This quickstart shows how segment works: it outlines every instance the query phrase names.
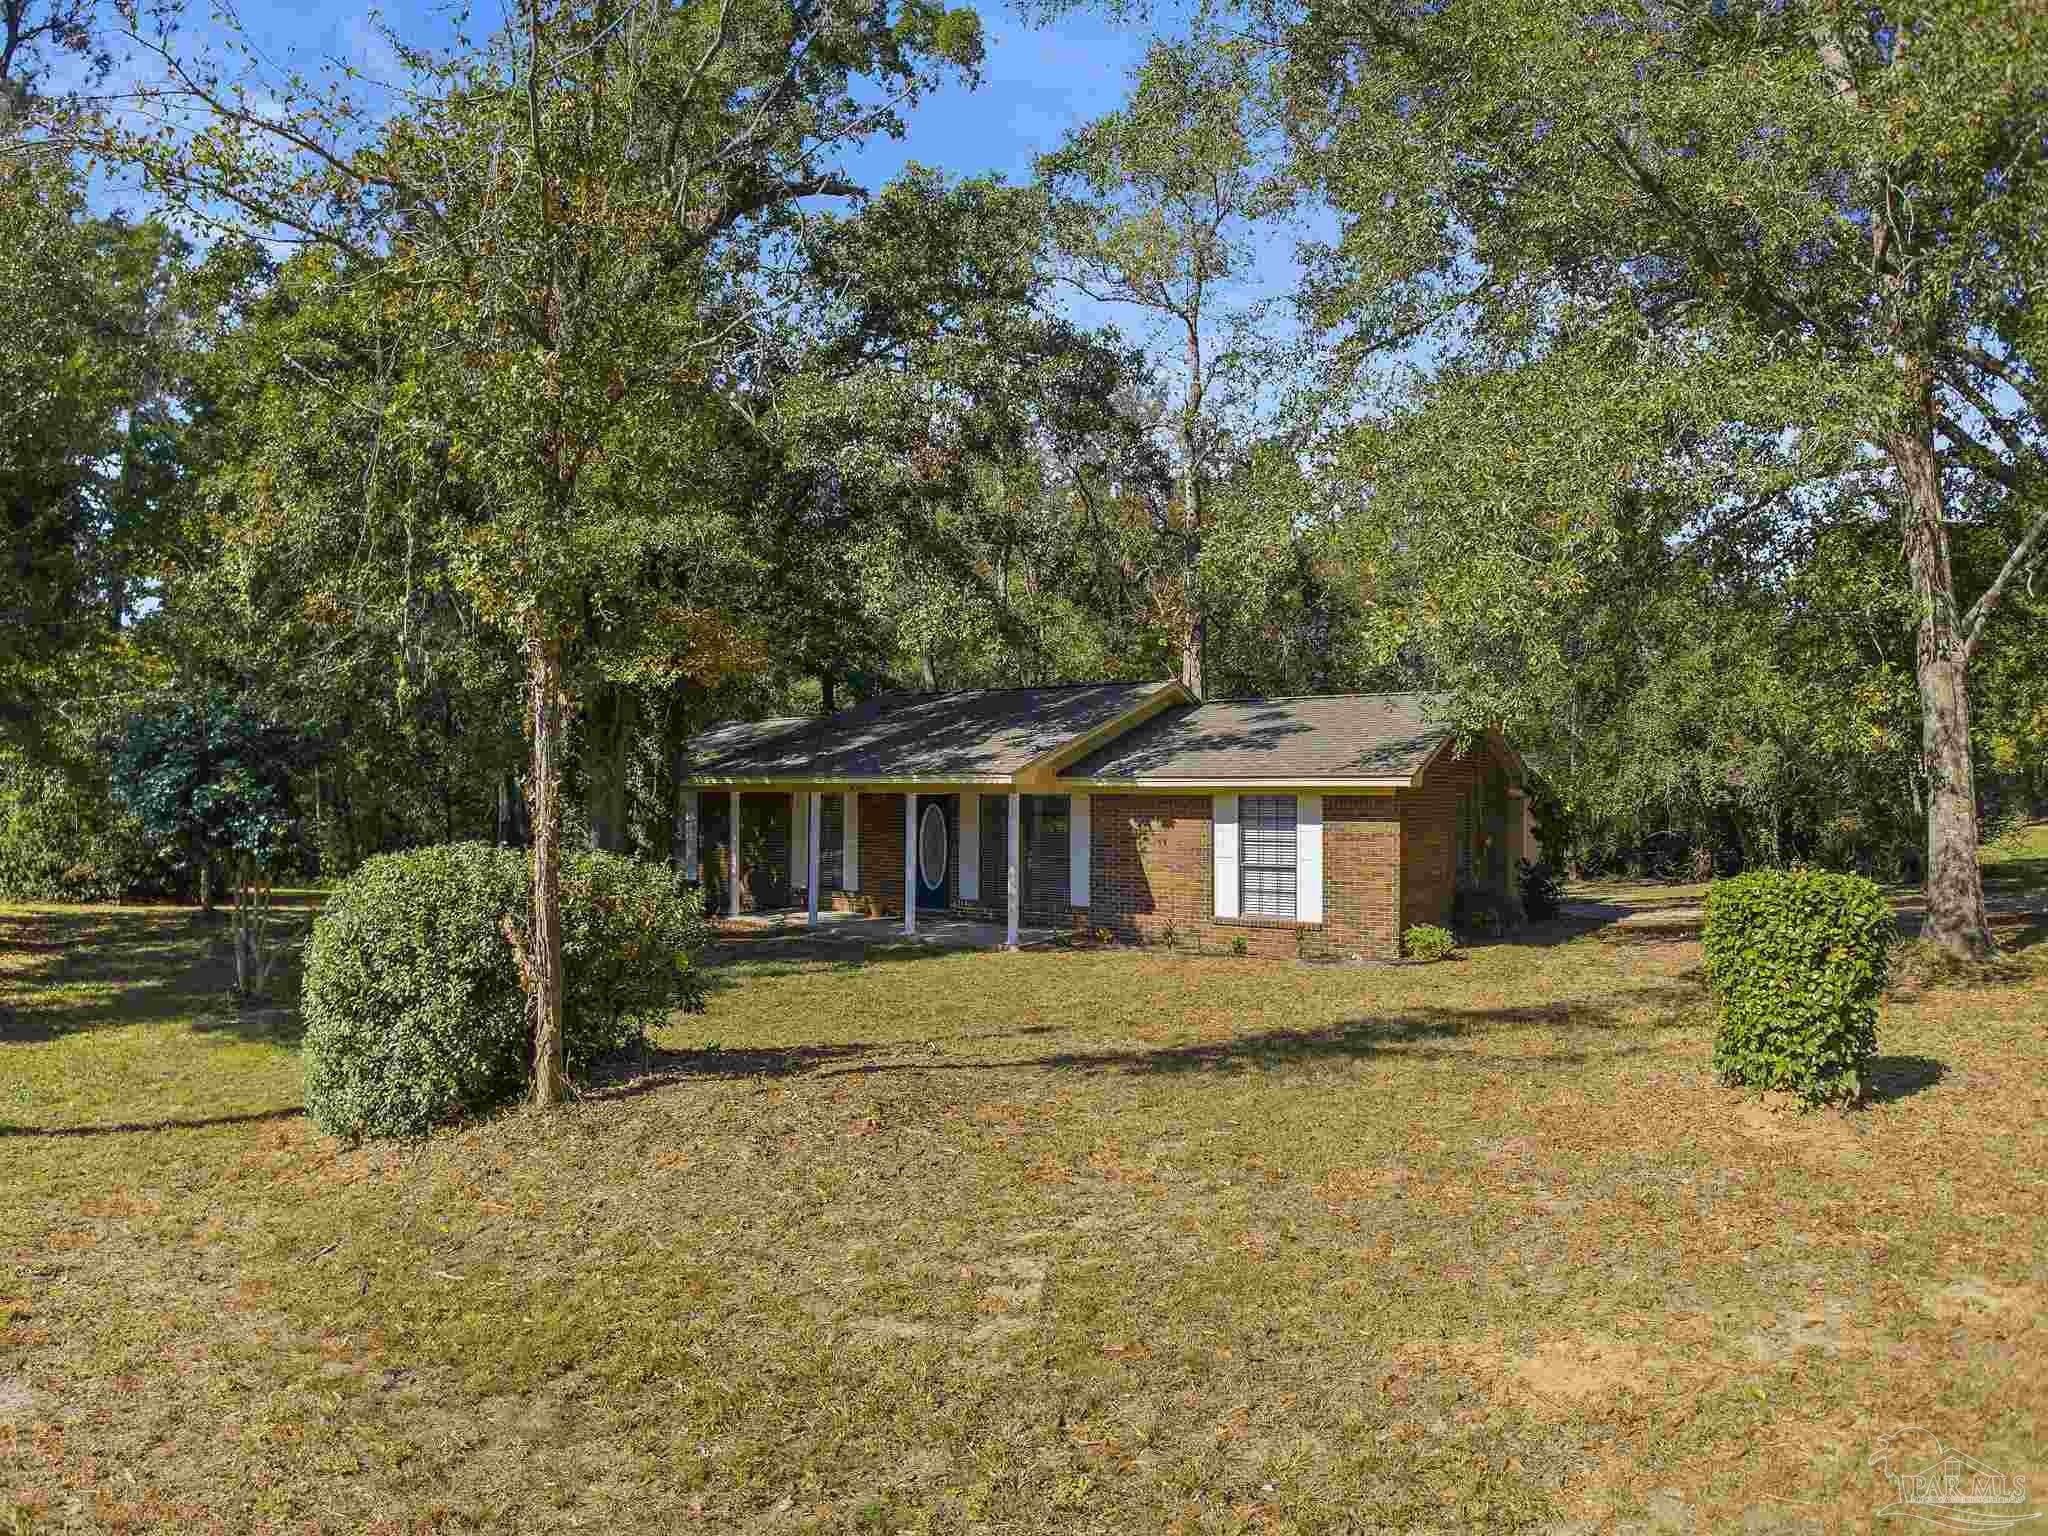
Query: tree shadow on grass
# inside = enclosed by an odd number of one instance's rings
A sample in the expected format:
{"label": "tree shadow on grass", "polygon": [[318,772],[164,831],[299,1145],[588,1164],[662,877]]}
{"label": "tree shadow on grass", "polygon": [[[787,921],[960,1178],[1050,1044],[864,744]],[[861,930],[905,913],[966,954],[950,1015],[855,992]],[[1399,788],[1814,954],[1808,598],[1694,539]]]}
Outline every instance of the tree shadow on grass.
{"label": "tree shadow on grass", "polygon": [[[653,1049],[616,1065],[585,1096],[612,1099],[632,1097],[690,1080],[1029,1070],[1158,1074],[1270,1070],[1329,1061],[1373,1058],[1440,1061],[1491,1074],[1580,1068],[1590,1063],[1642,1055],[1662,1048],[1649,1038],[1589,1050],[1567,1048],[1518,1054],[1474,1051],[1458,1043],[1531,1030],[1637,1031],[1646,1038],[1696,1023],[1689,1014],[1702,995],[1698,986],[1671,983],[1618,992],[1602,1000],[1487,1009],[1423,1008],[1388,1017],[1347,1020],[1311,1029],[1279,1029],[1221,1039],[1142,1047],[1112,1046],[966,1059],[949,1058],[936,1048],[961,1042],[1056,1032],[1051,1025],[1026,1031],[970,1032],[927,1040],[867,1041],[755,1048]],[[1669,1010],[1665,1019],[1645,1021],[1628,1011],[1647,1006]]]}
{"label": "tree shadow on grass", "polygon": [[[299,966],[293,935],[272,976],[269,999],[240,1005],[230,996],[235,974],[225,916],[206,917],[196,909],[103,907],[0,913],[0,1044],[39,1043],[102,1029],[186,1021],[199,1031],[295,1045],[300,1032],[289,1000],[297,995]],[[310,912],[297,907],[288,914],[296,924]]]}
{"label": "tree shadow on grass", "polygon": [[1917,1055],[1881,1055],[1871,1059],[1866,1076],[1865,1099],[1872,1104],[1895,1102],[1910,1097],[1936,1085],[1947,1076],[1949,1069],[1941,1060]]}
{"label": "tree shadow on grass", "polygon": [[1496,947],[1521,948],[1555,948],[1589,937],[1606,946],[1650,946],[1698,942],[1703,924],[1699,917],[1641,918],[1626,923],[1620,920],[1643,909],[1619,904],[1605,906],[1598,914],[1584,910],[1588,903],[1577,903],[1581,910],[1538,921],[1526,922],[1499,935],[1475,938],[1461,934],[1461,946],[1468,949]]}
{"label": "tree shadow on grass", "polygon": [[189,1119],[169,1119],[53,1127],[32,1127],[0,1122],[0,1138],[19,1137],[45,1139],[75,1138],[234,1126],[279,1121],[302,1117],[306,1113],[302,1105],[246,1113]]}
{"label": "tree shadow on grass", "polygon": [[219,999],[232,977],[232,964],[220,943],[224,928],[187,910],[152,908],[81,908],[0,914],[0,1043],[36,1043],[101,1028],[153,1023],[184,1016]]}

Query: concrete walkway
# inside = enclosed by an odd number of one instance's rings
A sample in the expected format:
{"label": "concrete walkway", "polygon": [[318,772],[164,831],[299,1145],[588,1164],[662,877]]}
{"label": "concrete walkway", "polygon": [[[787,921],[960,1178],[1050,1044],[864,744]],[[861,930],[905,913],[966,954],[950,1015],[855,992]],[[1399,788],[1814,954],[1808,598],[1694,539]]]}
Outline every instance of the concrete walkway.
{"label": "concrete walkway", "polygon": [[[797,908],[717,918],[721,943],[751,946],[780,942],[816,942],[868,946],[910,945],[945,950],[1002,949],[1007,935],[1004,926],[932,913],[919,913],[915,935],[904,934],[901,917],[873,917],[851,912],[821,912],[815,929],[807,924],[805,909]],[[1050,946],[1060,931],[1049,927],[1022,927],[1019,932],[1020,948]]]}

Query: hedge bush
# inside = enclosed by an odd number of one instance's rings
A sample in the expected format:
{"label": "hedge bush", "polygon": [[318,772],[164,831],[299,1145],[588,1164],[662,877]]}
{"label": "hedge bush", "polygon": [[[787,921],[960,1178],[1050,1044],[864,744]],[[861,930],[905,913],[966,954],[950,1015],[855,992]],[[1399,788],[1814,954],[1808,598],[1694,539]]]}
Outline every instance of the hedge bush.
{"label": "hedge bush", "polygon": [[1723,1082],[1795,1094],[1810,1104],[1860,1100],[1876,1045],[1877,1000],[1886,982],[1893,915],[1874,884],[1864,877],[1805,870],[1765,870],[1715,882],[1706,894],[1705,963],[1721,1010],[1713,1063]]}
{"label": "hedge bush", "polygon": [[[530,912],[527,854],[483,844],[454,844],[370,858],[332,893],[307,945],[302,1006],[308,1113],[324,1131],[353,1138],[422,1135],[439,1123],[482,1112],[519,1096],[531,1078],[529,1015],[503,921],[525,928]],[[666,867],[599,853],[568,853],[562,875],[565,1055],[574,1078],[674,1008],[701,1010],[705,991],[694,959],[708,935],[696,897]]]}
{"label": "hedge bush", "polygon": [[57,769],[16,762],[0,762],[0,900],[95,903],[163,893],[173,884],[170,870],[147,847],[136,819],[122,814],[102,792],[68,778]]}
{"label": "hedge bush", "polygon": [[1455,938],[1451,932],[1437,925],[1419,924],[1406,929],[1403,942],[1408,958],[1427,961],[1442,959],[1455,949]]}
{"label": "hedge bush", "polygon": [[1525,859],[1518,861],[1517,873],[1519,892],[1525,916],[1531,921],[1545,921],[1557,916],[1561,910],[1562,887],[1556,871],[1546,862],[1532,863]]}

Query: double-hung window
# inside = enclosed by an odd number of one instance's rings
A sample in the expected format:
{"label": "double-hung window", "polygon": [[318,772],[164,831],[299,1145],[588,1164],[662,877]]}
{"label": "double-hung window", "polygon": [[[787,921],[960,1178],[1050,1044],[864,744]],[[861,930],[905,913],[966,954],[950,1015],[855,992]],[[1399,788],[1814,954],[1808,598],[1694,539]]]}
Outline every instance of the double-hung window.
{"label": "double-hung window", "polygon": [[1239,866],[1242,916],[1294,920],[1298,914],[1298,815],[1295,795],[1244,795],[1239,802],[1240,844]]}

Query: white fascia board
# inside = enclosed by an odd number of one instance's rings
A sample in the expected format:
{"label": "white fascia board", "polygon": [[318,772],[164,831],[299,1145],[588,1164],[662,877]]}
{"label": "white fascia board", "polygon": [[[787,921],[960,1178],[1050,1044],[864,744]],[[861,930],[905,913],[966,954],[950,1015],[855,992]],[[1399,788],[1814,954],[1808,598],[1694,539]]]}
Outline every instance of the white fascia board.
{"label": "white fascia board", "polygon": [[1139,780],[1101,779],[1063,779],[1058,782],[1062,788],[1100,792],[1146,793],[1158,790],[1182,790],[1216,794],[1307,789],[1356,792],[1389,791],[1414,787],[1416,780],[1412,777],[1367,779],[1303,778],[1223,780],[1212,778],[1162,778]]}
{"label": "white fascia board", "polygon": [[683,786],[768,792],[792,792],[800,789],[837,787],[864,790],[887,790],[893,792],[944,793],[958,788],[996,786],[1006,788],[1015,787],[1016,780],[1014,775],[964,776],[928,779],[881,778],[845,776],[790,776],[774,778],[738,778],[704,777],[683,780]]}

